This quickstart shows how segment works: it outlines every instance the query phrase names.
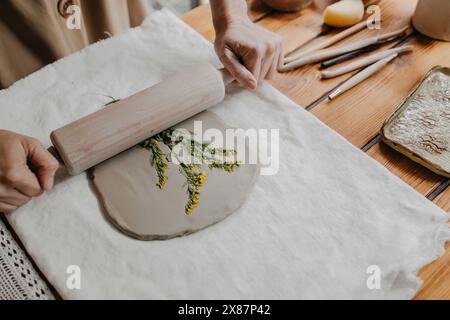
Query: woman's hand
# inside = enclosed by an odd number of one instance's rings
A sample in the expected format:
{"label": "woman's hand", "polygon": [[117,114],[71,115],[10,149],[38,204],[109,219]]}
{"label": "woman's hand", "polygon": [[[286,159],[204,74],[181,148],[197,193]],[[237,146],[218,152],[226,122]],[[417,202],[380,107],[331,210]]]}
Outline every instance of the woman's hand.
{"label": "woman's hand", "polygon": [[[32,197],[38,197],[44,192],[49,190],[53,187],[54,177],[56,171],[59,165],[57,161],[42,145],[38,140],[8,131],[0,130],[0,212],[9,213],[30,201]],[[29,163],[36,169],[34,173],[28,165]]]}
{"label": "woman's hand", "polygon": [[256,89],[258,82],[264,79],[269,79],[276,73],[279,66],[282,62],[282,44],[280,36],[265,29],[251,22],[247,15],[247,7],[245,1],[239,0],[212,0],[211,4],[216,35],[215,44],[215,50],[224,66],[240,84],[249,89]]}

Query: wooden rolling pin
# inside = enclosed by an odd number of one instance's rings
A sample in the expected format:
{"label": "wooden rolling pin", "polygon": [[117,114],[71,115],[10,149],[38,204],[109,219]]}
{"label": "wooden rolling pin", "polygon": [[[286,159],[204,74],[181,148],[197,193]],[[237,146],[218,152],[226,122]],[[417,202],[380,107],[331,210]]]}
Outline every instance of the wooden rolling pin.
{"label": "wooden rolling pin", "polygon": [[225,96],[225,86],[234,80],[224,69],[218,70],[208,63],[194,66],[134,95],[103,108],[96,112],[69,124],[52,132],[50,138],[60,157],[71,175],[76,175],[134,146],[144,140],[189,118],[222,101]]}

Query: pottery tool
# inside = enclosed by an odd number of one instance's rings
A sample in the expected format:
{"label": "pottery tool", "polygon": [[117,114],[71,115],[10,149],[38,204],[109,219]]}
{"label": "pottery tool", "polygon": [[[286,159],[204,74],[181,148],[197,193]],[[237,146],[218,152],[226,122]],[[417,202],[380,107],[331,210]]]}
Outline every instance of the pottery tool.
{"label": "pottery tool", "polygon": [[329,47],[334,44],[346,38],[367,27],[367,22],[363,21],[325,40],[311,47],[306,49],[300,53],[296,55],[289,56],[284,59],[285,63],[291,62],[300,58],[307,53],[308,53]]}
{"label": "pottery tool", "polygon": [[330,93],[322,103],[325,102],[330,101],[334,99],[357,85],[365,80],[377,72],[398,56],[398,53],[395,53],[377,62],[358,73],[343,83]]}
{"label": "pottery tool", "polygon": [[321,78],[326,79],[337,77],[355,70],[357,70],[370,65],[395,53],[399,54],[404,52],[411,51],[414,47],[410,45],[399,47],[382,51],[356,61],[340,68],[330,71],[325,70],[321,72]]}
{"label": "pottery tool", "polygon": [[51,133],[51,140],[70,175],[76,175],[130,148],[144,140],[189,118],[222,101],[225,95],[225,86],[234,80],[224,69],[218,70],[208,64],[202,64],[190,68],[136,94],[107,106],[96,112],[56,130]]}
{"label": "pottery tool", "polygon": [[[297,59],[306,53],[308,53],[322,49],[326,48],[336,43],[357,32],[367,27],[368,25],[367,21],[362,21],[357,23],[341,32],[317,44],[307,48],[294,56],[294,55],[289,56],[289,54],[285,57],[284,62],[287,63]],[[379,2],[379,0],[375,0],[374,1],[364,2],[365,9],[370,6]],[[299,51],[298,50],[293,51]]]}
{"label": "pottery tool", "polygon": [[406,36],[395,36],[395,37],[377,42],[376,44],[352,51],[347,53],[321,62],[320,67],[324,69],[344,62],[358,57],[362,55],[376,50],[383,46],[396,41],[404,38]]}
{"label": "pottery tool", "polygon": [[380,41],[385,40],[404,33],[409,27],[406,27],[399,30],[381,35],[372,37],[358,41],[345,45],[339,47],[321,50],[308,54],[304,56],[281,67],[280,72],[285,72],[290,71],[305,65],[315,63],[350,52],[359,49],[372,45]]}

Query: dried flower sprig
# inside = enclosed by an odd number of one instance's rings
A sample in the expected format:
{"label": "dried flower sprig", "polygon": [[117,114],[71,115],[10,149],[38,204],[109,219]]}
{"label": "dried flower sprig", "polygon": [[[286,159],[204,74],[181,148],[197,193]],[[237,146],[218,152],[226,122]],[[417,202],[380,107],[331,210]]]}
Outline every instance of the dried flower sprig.
{"label": "dried flower sprig", "polygon": [[[234,159],[237,155],[237,150],[229,150],[221,148],[212,148],[208,145],[205,150],[204,154],[208,155],[209,153],[213,157],[206,157],[205,161],[210,169],[222,169],[229,173],[235,172],[233,171],[240,166],[240,162],[235,160]],[[228,158],[233,157],[233,160],[229,161],[230,160],[222,160],[225,159],[230,159]]]}
{"label": "dried flower sprig", "polygon": [[[185,214],[190,215],[200,202],[201,189],[205,184],[209,175],[202,170],[202,164],[207,164],[209,169],[221,169],[229,173],[233,172],[239,167],[240,163],[233,159],[237,156],[237,151],[220,148],[213,148],[210,143],[201,143],[196,140],[192,131],[187,134],[178,136],[174,139],[175,128],[170,128],[141,142],[139,146],[150,152],[150,163],[155,169],[158,179],[157,186],[162,190],[168,180],[166,172],[169,168],[169,162],[173,162],[171,157],[177,157],[179,164],[179,172],[185,177],[186,181],[182,186],[187,188],[188,200],[185,206]],[[185,151],[195,159],[194,164],[183,162],[183,159],[179,159],[173,152],[174,147],[181,143]],[[159,144],[165,145],[170,151],[168,154],[164,153]],[[111,97],[112,101],[105,105],[107,106],[120,100]],[[234,158],[229,160],[230,156]]]}
{"label": "dried flower sprig", "polygon": [[185,213],[189,215],[198,206],[200,199],[201,189],[205,183],[208,177],[207,173],[203,172],[195,172],[195,166],[191,166],[183,164],[180,164],[180,172],[186,179],[188,197],[188,201],[185,207]]}
{"label": "dried flower sprig", "polygon": [[[209,143],[201,143],[194,139],[194,134],[190,131],[188,135],[181,136],[174,139],[172,134],[176,131],[172,128],[164,131],[141,143],[141,146],[145,148],[151,152],[152,164],[156,169],[159,181],[157,185],[162,188],[167,181],[168,177],[164,174],[168,168],[167,161],[172,163],[172,157],[177,157],[179,164],[179,172],[185,177],[186,181],[183,186],[187,187],[188,201],[185,207],[185,213],[190,215],[198,205],[200,200],[201,189],[207,180],[208,174],[202,170],[202,163],[208,164],[209,169],[222,169],[229,173],[234,172],[239,165],[239,161],[223,161],[228,157],[237,155],[236,150],[226,150],[222,148],[212,148]],[[181,143],[185,152],[197,160],[197,162],[191,163],[186,163],[172,152],[175,146]],[[158,142],[167,146],[171,152],[165,155],[158,146]]]}
{"label": "dried flower sprig", "polygon": [[165,171],[169,169],[168,162],[164,154],[160,148],[156,139],[150,138],[141,143],[140,146],[151,151],[150,156],[150,160],[151,164],[155,167],[159,182],[156,184],[161,190],[167,182],[169,178],[165,175]]}

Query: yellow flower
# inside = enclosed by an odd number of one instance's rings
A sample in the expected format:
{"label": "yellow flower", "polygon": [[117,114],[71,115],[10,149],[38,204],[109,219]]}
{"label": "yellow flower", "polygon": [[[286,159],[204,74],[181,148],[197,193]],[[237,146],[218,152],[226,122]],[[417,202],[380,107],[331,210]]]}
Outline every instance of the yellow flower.
{"label": "yellow flower", "polygon": [[167,182],[168,181],[168,177],[166,176],[164,176],[157,185],[161,190]]}
{"label": "yellow flower", "polygon": [[235,170],[234,169],[232,165],[225,165],[224,168],[225,171],[229,173],[231,173]]}
{"label": "yellow flower", "polygon": [[202,187],[206,181],[208,176],[207,173],[203,172],[202,172],[199,177],[199,179],[197,185],[198,187]]}

